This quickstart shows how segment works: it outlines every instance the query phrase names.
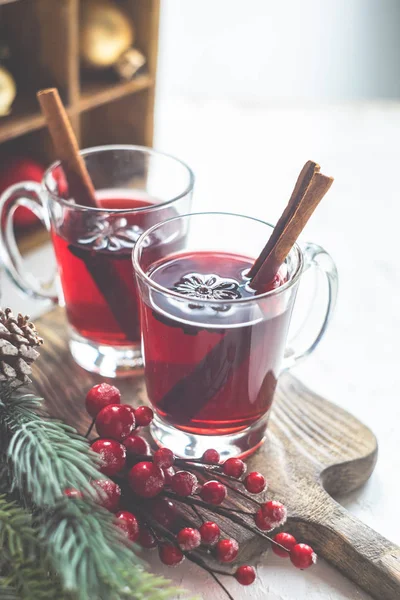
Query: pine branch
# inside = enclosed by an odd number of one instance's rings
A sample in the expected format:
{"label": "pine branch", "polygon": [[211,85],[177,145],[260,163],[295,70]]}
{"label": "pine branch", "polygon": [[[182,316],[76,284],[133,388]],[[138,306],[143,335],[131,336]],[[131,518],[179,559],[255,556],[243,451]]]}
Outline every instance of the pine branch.
{"label": "pine branch", "polygon": [[6,578],[1,576],[0,577],[0,600],[19,600],[17,593],[17,592],[14,587],[9,586]]}

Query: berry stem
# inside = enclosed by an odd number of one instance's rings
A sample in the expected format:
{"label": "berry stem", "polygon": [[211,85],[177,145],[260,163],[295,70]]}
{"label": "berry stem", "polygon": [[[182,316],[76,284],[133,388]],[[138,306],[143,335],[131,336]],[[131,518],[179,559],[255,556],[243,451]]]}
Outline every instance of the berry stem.
{"label": "berry stem", "polygon": [[233,597],[222,583],[215,574],[215,572],[210,571],[210,573],[213,578],[216,582],[223,590],[229,599],[230,600],[234,600],[234,598]]}
{"label": "berry stem", "polygon": [[197,517],[201,522],[202,523],[206,522],[205,521],[203,517],[200,513],[195,505],[191,505],[193,506],[191,507],[193,511]]}
{"label": "berry stem", "polygon": [[93,419],[84,437],[87,438],[88,438],[91,433],[95,423],[96,419],[97,418],[93,418]]}

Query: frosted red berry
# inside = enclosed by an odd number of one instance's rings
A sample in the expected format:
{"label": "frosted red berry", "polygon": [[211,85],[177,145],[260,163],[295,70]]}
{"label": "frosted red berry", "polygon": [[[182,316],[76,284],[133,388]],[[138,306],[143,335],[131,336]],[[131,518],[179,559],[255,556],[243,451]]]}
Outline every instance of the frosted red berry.
{"label": "frosted red berry", "polygon": [[266,481],[264,477],[261,473],[257,472],[252,472],[244,479],[244,484],[247,490],[248,491],[253,494],[257,494],[260,493],[266,489]]}
{"label": "frosted red berry", "polygon": [[200,491],[200,495],[202,499],[206,502],[214,505],[218,505],[222,503],[226,497],[227,493],[227,489],[225,485],[218,481],[214,480],[205,482]]}
{"label": "frosted red berry", "polygon": [[140,455],[141,456],[147,456],[151,454],[150,447],[147,441],[139,435],[131,434],[122,441],[126,449],[128,457],[136,456]]}
{"label": "frosted red berry", "polygon": [[150,498],[154,497],[160,493],[164,486],[165,478],[163,471],[151,462],[140,462],[133,466],[128,475],[129,484],[132,490],[139,496],[146,498]]}
{"label": "frosted red berry", "polygon": [[265,516],[262,510],[262,508],[260,508],[256,513],[254,516],[255,522],[258,528],[264,531],[269,531],[273,530],[276,526],[275,522],[272,521]]}
{"label": "frosted red berry", "polygon": [[154,453],[153,458],[154,463],[161,468],[166,469],[171,467],[174,463],[174,453],[169,449],[164,447],[160,448]]}
{"label": "frosted red berry", "polygon": [[217,558],[220,562],[227,563],[233,562],[236,558],[239,550],[239,546],[236,540],[230,539],[221,539],[217,544],[215,548]]}
{"label": "frosted red berry", "polygon": [[228,458],[224,463],[222,467],[224,473],[229,476],[239,479],[246,471],[246,466],[244,462],[240,459],[236,458]]}
{"label": "frosted red berry", "polygon": [[140,407],[136,408],[134,412],[137,426],[148,426],[154,418],[154,414],[151,408],[147,406],[138,406]]}
{"label": "frosted red berry", "polygon": [[157,545],[157,540],[148,528],[144,526],[140,527],[138,542],[142,547],[148,549],[155,548]]}
{"label": "frosted red berry", "polygon": [[121,442],[130,435],[135,426],[135,415],[128,405],[113,404],[105,407],[99,412],[96,418],[96,429],[101,437],[111,438]]}
{"label": "frosted red berry", "polygon": [[296,539],[290,533],[280,532],[274,536],[273,540],[283,546],[289,551],[287,552],[274,544],[272,544],[272,551],[278,556],[282,558],[288,558],[291,550],[297,543]]}
{"label": "frosted red berry", "polygon": [[261,505],[261,509],[263,514],[265,518],[275,524],[275,528],[284,524],[287,518],[287,510],[285,506],[280,502],[271,500]]}
{"label": "frosted red berry", "polygon": [[98,504],[111,512],[117,511],[119,506],[121,495],[121,489],[116,483],[111,480],[107,479],[100,479],[92,482],[93,487],[97,490],[97,497],[96,499]]}
{"label": "frosted red berry", "polygon": [[71,498],[76,498],[81,499],[84,497],[83,496],[82,492],[74,488],[66,488],[63,492],[64,495]]}
{"label": "frosted red berry", "polygon": [[121,399],[121,393],[117,388],[106,383],[102,383],[94,386],[89,390],[86,396],[85,405],[87,411],[94,419],[100,411],[106,406],[113,404],[119,404]]}
{"label": "frosted red berry", "polygon": [[138,539],[139,535],[139,524],[137,519],[135,515],[128,511],[120,511],[115,514],[116,522],[115,520],[115,525],[123,531],[130,541],[134,542]]}
{"label": "frosted red berry", "polygon": [[220,455],[218,451],[214,449],[208,449],[203,453],[202,457],[202,461],[206,463],[215,464],[219,464],[220,460]]}
{"label": "frosted red berry", "polygon": [[198,483],[197,477],[193,474],[188,471],[178,471],[173,477],[170,483],[171,489],[177,494],[184,497],[192,495],[196,491]]}
{"label": "frosted red berry", "polygon": [[122,444],[112,439],[99,439],[91,444],[91,449],[100,455],[103,464],[100,467],[100,471],[106,475],[111,476],[119,472],[124,468],[126,461],[126,449]]}
{"label": "frosted red berry", "polygon": [[198,529],[187,527],[185,527],[178,532],[177,537],[177,541],[180,547],[184,551],[189,551],[193,550],[198,547],[201,543],[201,535]]}
{"label": "frosted red berry", "polygon": [[175,566],[180,564],[183,560],[184,556],[180,548],[169,542],[164,542],[159,547],[159,556],[162,563],[169,566]]}
{"label": "frosted red berry", "polygon": [[304,569],[308,568],[316,562],[316,555],[311,547],[305,544],[301,543],[293,546],[290,552],[290,559],[292,563],[296,568],[300,569]]}
{"label": "frosted red berry", "polygon": [[218,525],[214,522],[210,521],[203,523],[199,529],[201,536],[201,540],[204,544],[213,546],[217,543],[220,537],[220,529]]}
{"label": "frosted red berry", "polygon": [[171,467],[167,469],[163,469],[163,470],[165,477],[165,485],[170,485],[173,477],[174,477],[175,473],[175,469],[172,467]]}
{"label": "frosted red berry", "polygon": [[246,565],[238,567],[234,575],[236,579],[240,584],[245,586],[250,585],[255,581],[256,575],[255,569],[251,566]]}
{"label": "frosted red berry", "polygon": [[177,511],[176,506],[174,502],[168,498],[164,497],[158,497],[153,500],[150,506],[150,512],[154,519],[163,526],[168,529],[171,529],[175,522],[177,518]]}

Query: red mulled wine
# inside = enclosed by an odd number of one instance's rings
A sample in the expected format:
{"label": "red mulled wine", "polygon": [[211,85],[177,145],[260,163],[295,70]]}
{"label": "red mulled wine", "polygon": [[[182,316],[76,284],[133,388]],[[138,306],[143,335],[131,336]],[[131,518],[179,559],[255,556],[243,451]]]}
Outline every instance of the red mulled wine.
{"label": "red mulled wine", "polygon": [[[289,324],[291,311],[277,295],[263,304],[243,301],[255,297],[246,274],[253,261],[243,256],[222,253],[199,252],[173,255],[151,266],[148,274],[154,282],[178,294],[154,294],[142,302],[143,340],[146,382],[149,398],[161,419],[188,433],[207,435],[230,434],[242,431],[268,413],[272,402]],[[263,292],[279,287],[285,279],[279,274]]]}
{"label": "red mulled wine", "polygon": [[154,200],[140,191],[133,196],[131,192],[114,191],[98,193],[97,201],[100,209],[123,209],[127,211],[122,213],[105,213],[102,217],[99,213],[77,212],[71,213],[56,233],[53,226],[52,235],[69,323],[80,335],[97,343],[115,346],[127,345],[140,340],[140,328],[137,289],[134,277],[131,259],[132,247],[142,232],[155,222],[153,214],[145,211],[129,212],[135,209],[145,208],[154,205]]}

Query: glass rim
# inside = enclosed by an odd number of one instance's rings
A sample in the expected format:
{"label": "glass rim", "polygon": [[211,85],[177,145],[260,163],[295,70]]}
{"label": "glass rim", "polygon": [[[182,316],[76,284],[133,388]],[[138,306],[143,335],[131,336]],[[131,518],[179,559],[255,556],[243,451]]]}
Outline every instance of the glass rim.
{"label": "glass rim", "polygon": [[[139,277],[151,288],[166,295],[183,300],[188,301],[188,297],[180,293],[164,287],[148,276],[141,266],[139,260],[139,250],[143,240],[155,230],[165,224],[182,219],[186,219],[198,216],[231,216],[240,218],[259,223],[268,227],[274,229],[273,225],[260,219],[236,213],[216,212],[207,211],[180,215],[163,221],[152,226],[141,234],[134,246],[132,253],[132,261],[135,274]],[[304,262],[303,252],[297,242],[295,242],[290,252],[295,251],[298,258],[298,264],[294,273],[284,284],[275,289],[252,296],[241,298],[221,300],[196,298],[196,302],[200,304],[210,305],[243,304],[278,295],[292,287],[298,280],[303,270]]]}
{"label": "glass rim", "polygon": [[91,147],[79,150],[79,154],[84,157],[93,154],[102,152],[119,150],[124,151],[140,151],[144,154],[155,155],[170,159],[181,165],[187,172],[189,176],[189,182],[183,192],[176,196],[168,200],[153,205],[129,209],[115,209],[86,206],[75,203],[65,199],[57,195],[50,189],[47,181],[51,174],[57,167],[61,166],[61,160],[54,161],[46,170],[42,179],[42,184],[45,190],[52,198],[65,206],[79,210],[91,211],[101,213],[120,213],[151,212],[169,205],[184,197],[193,190],[195,179],[194,173],[190,167],[182,160],[172,155],[146,146],[126,144],[108,144]]}

